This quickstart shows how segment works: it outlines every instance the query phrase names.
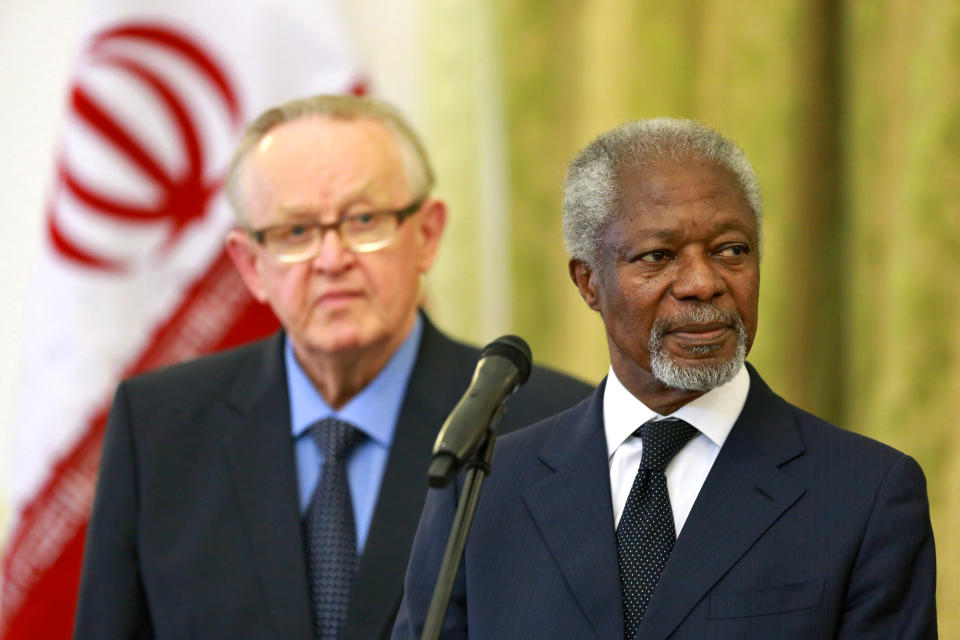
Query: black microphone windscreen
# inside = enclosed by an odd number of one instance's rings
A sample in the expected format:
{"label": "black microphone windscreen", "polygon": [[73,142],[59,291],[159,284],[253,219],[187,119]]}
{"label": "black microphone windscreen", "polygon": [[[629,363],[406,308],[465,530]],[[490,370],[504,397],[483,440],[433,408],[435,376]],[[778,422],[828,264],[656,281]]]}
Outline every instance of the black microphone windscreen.
{"label": "black microphone windscreen", "polygon": [[488,356],[495,355],[507,358],[517,367],[520,375],[519,385],[525,384],[532,370],[532,356],[530,348],[522,338],[514,335],[504,335],[487,345],[481,352],[481,359]]}

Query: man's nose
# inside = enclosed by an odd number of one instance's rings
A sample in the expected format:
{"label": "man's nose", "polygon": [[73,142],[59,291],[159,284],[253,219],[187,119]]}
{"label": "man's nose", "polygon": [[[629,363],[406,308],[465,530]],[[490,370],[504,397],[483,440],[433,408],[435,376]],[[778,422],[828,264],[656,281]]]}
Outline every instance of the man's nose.
{"label": "man's nose", "polygon": [[710,256],[699,253],[693,255],[682,256],[677,265],[677,275],[672,287],[673,296],[681,300],[694,300],[706,302],[722,295],[726,290],[726,283],[718,271],[718,265],[713,262]]}
{"label": "man's nose", "polygon": [[319,240],[320,245],[318,253],[312,260],[312,265],[315,269],[326,272],[334,273],[342,271],[349,267],[355,260],[355,255],[345,245],[337,228],[324,229]]}

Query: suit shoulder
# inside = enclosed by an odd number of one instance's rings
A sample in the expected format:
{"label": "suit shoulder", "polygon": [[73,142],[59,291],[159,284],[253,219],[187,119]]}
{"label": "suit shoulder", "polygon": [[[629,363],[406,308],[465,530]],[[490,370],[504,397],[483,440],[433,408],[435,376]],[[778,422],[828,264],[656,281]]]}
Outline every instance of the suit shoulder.
{"label": "suit shoulder", "polygon": [[517,391],[516,398],[510,400],[510,409],[516,412],[516,420],[528,425],[565,410],[590,394],[594,388],[578,379],[546,367],[534,366],[527,383]]}
{"label": "suit shoulder", "polygon": [[774,392],[748,363],[748,370],[751,376],[751,386],[741,417],[749,426],[751,437],[762,449],[782,455],[795,451],[806,451],[804,457],[814,460],[823,460],[829,464],[835,464],[838,459],[846,460],[841,467],[848,467],[853,463],[873,468],[889,468],[895,461],[908,456],[890,446],[869,437],[841,427],[796,406]]}
{"label": "suit shoulder", "polygon": [[[500,431],[504,433],[529,425],[564,410],[591,393],[593,387],[582,381],[548,367],[534,365],[529,379],[508,401]],[[453,380],[463,380],[454,392],[458,398],[467,387],[481,353],[481,349],[453,339],[439,331],[431,324],[426,324],[421,347],[420,361],[437,369],[422,374],[449,387]]]}
{"label": "suit shoulder", "polygon": [[207,386],[212,379],[221,379],[225,373],[238,371],[251,357],[260,357],[264,350],[269,349],[275,346],[280,349],[276,337],[250,343],[212,354],[164,367],[128,378],[123,384],[134,389],[148,388],[189,387],[196,385]]}
{"label": "suit shoulder", "polygon": [[283,376],[282,336],[278,334],[270,338],[139,375],[122,382],[118,388],[110,414],[107,430],[129,430],[139,447],[157,454],[161,450],[175,459],[190,447],[198,451],[204,448],[197,444],[221,438],[226,424],[234,424],[238,403],[261,402],[264,398],[277,399],[278,412],[285,410],[285,380]]}
{"label": "suit shoulder", "polygon": [[[470,367],[471,374],[483,350],[472,345],[453,339],[437,329],[428,321],[424,331],[424,335],[421,346],[421,350],[442,352],[444,360],[450,363],[456,363]],[[534,364],[530,378],[522,389],[532,390],[536,393],[550,392],[555,393],[560,392],[576,394],[570,399],[577,400],[588,394],[594,387],[581,380],[548,367]],[[564,407],[569,406],[569,401]]]}
{"label": "suit shoulder", "polygon": [[263,370],[267,367],[282,371],[282,337],[278,334],[273,337],[156,370],[132,377],[122,382],[118,388],[118,396],[126,397],[139,416],[180,414],[189,415],[212,403],[228,397],[241,372],[253,370]]}
{"label": "suit shoulder", "polygon": [[862,454],[891,462],[906,455],[893,447],[880,441],[852,430],[841,427],[795,406],[791,405],[801,437],[807,445],[815,448],[819,446],[838,447],[852,451],[862,452]]}
{"label": "suit shoulder", "polygon": [[539,393],[562,393],[570,400],[579,400],[590,394],[594,387],[582,380],[548,367],[535,365],[527,384],[527,388],[534,390]]}
{"label": "suit shoulder", "polygon": [[794,416],[798,434],[806,451],[805,456],[810,464],[822,465],[833,473],[855,474],[861,487],[879,487],[894,469],[906,474],[916,486],[923,486],[925,482],[923,471],[914,458],[881,441],[841,427],[790,404]]}

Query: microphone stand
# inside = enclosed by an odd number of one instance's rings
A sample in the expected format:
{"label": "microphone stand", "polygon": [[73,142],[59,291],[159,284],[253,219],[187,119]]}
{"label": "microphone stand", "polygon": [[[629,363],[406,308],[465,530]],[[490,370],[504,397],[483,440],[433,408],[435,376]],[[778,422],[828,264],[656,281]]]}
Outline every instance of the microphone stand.
{"label": "microphone stand", "polygon": [[496,432],[491,426],[477,447],[465,463],[465,480],[438,576],[420,640],[437,640],[445,616],[460,563],[483,481],[490,472]]}

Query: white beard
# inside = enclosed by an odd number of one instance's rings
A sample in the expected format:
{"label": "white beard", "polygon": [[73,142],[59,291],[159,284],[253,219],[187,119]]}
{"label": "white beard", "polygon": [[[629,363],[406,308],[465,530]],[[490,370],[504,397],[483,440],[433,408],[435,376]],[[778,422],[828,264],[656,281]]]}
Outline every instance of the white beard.
{"label": "white beard", "polygon": [[[732,380],[744,364],[747,347],[747,336],[744,323],[739,314],[733,311],[723,311],[711,305],[701,305],[687,312],[658,320],[651,329],[649,348],[651,371],[656,378],[668,387],[685,390],[698,391],[708,391]],[[736,334],[736,351],[728,361],[698,365],[677,364],[663,348],[663,336],[671,327],[689,324],[705,324],[714,322],[723,322],[732,326]],[[696,345],[689,348],[690,352],[696,354],[708,353],[719,348],[714,345]]]}

